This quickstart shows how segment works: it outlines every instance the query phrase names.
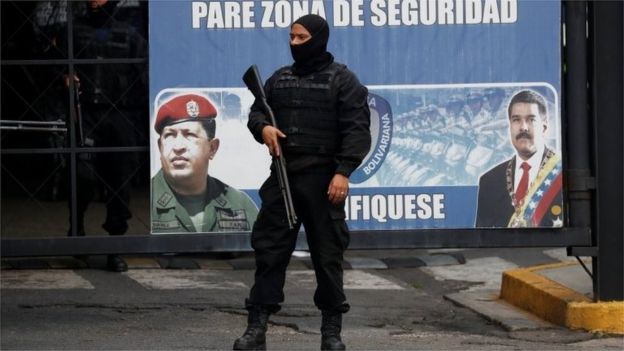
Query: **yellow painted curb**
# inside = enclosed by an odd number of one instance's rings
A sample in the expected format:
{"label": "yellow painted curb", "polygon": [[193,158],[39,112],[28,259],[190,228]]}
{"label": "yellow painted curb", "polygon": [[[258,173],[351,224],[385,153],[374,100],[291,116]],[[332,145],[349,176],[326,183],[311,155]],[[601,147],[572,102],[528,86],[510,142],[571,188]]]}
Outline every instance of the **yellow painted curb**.
{"label": "yellow painted curb", "polygon": [[538,274],[537,271],[549,269],[576,265],[576,262],[562,262],[564,263],[550,264],[511,270],[503,273],[500,298],[543,319],[559,325],[574,329],[582,329],[597,332],[624,334],[624,302],[594,302],[587,297],[552,280]]}

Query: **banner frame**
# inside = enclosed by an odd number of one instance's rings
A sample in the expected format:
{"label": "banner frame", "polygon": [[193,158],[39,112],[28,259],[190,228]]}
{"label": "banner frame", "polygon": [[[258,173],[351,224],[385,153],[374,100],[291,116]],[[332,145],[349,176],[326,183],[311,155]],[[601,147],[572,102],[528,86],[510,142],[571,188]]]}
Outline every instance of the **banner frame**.
{"label": "banner frame", "polygon": [[[80,255],[186,253],[227,252],[251,252],[249,232],[232,232],[230,233],[144,235],[73,237],[54,238],[46,237],[23,239],[3,239],[0,254],[3,258],[18,257]],[[506,228],[430,229],[383,231],[351,231],[350,250],[379,249],[423,249],[446,248],[485,248],[508,247],[546,247],[591,246],[591,232],[590,228],[540,228],[520,229]],[[300,233],[297,243],[297,249],[305,250],[307,246],[304,234]]]}

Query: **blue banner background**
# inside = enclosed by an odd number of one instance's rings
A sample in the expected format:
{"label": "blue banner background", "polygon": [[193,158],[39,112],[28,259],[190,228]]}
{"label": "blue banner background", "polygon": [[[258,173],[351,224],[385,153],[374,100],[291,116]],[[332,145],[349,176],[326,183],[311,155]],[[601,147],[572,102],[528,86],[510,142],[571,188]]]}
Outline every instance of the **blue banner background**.
{"label": "blue banner background", "polygon": [[[445,218],[441,220],[394,220],[383,223],[373,220],[349,220],[350,229],[458,228],[474,226],[478,173],[509,157],[512,151],[507,138],[507,126],[492,123],[506,120],[505,108],[490,109],[485,116],[492,124],[487,131],[498,133],[484,144],[477,140],[481,129],[459,127],[473,134],[453,134],[451,127],[442,131],[445,150],[452,146],[456,149],[478,146],[492,151],[494,156],[479,169],[465,172],[463,163],[450,178],[446,173],[450,166],[427,164],[429,178],[402,178],[405,169],[420,174],[415,165],[424,159],[422,153],[415,152],[411,143],[439,137],[439,133],[428,134],[421,125],[414,126],[405,119],[410,116],[425,116],[427,106],[443,118],[448,118],[448,100],[458,95],[467,102],[470,94],[485,94],[487,86],[501,88],[507,99],[517,87],[535,89],[547,97],[552,128],[548,137],[549,146],[561,153],[560,121],[561,63],[560,49],[561,7],[560,1],[522,1],[502,0],[517,4],[517,19],[514,23],[405,25],[376,27],[371,22],[370,1],[363,1],[363,26],[334,27],[332,1],[324,1],[325,13],[331,28],[329,48],[339,62],[345,63],[375,93],[387,100],[392,111],[394,140],[374,176],[367,180],[359,175],[350,195],[410,193],[444,193]],[[258,149],[246,160],[240,149],[254,143],[245,127],[245,117],[251,100],[237,89],[244,87],[241,76],[250,65],[257,64],[264,80],[278,68],[292,62],[288,45],[288,27],[260,28],[263,13],[260,0],[253,3],[255,28],[205,28],[205,19],[200,20],[201,28],[192,28],[192,1],[150,1],[150,94],[153,112],[160,102],[158,95],[165,90],[198,90],[215,89],[237,94],[241,103],[239,120],[226,121],[227,138],[221,134],[222,145],[220,171],[221,179],[236,187],[246,189],[258,204],[257,191],[268,170],[269,159],[258,156],[262,151]],[[233,178],[249,175],[250,181],[228,181],[227,161],[233,158],[242,163]],[[158,135],[152,134],[152,173],[159,167],[155,140]],[[227,154],[228,141],[233,137],[232,133],[239,133],[238,149]],[[460,113],[464,116],[470,114],[467,104]],[[267,168],[257,172],[257,161]],[[219,1],[201,1],[205,6]],[[250,169],[241,169],[247,163]],[[481,4],[493,2],[482,0]]]}
{"label": "blue banner background", "polygon": [[[400,84],[434,84],[504,82],[548,82],[559,90],[560,82],[560,1],[518,1],[517,22],[509,24],[470,24],[398,26],[374,27],[368,21],[363,27],[333,27],[330,20],[331,36],[328,48],[340,62],[347,64],[365,85]],[[191,1],[150,1],[150,68],[153,73],[150,77],[152,100],[160,90],[172,87],[242,87],[241,75],[252,64],[257,64],[265,79],[278,67],[292,63],[288,45],[288,28],[252,28],[218,29],[192,28]],[[333,17],[332,1],[324,1],[328,19]],[[256,21],[260,22],[262,9],[256,1]],[[363,18],[368,19],[371,11],[365,10]]]}

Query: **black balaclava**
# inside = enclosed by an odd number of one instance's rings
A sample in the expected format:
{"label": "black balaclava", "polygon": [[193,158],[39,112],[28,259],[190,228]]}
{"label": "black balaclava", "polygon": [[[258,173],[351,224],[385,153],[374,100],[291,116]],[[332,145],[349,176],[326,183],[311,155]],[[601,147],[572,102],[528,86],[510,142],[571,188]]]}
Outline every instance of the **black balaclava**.
{"label": "black balaclava", "polygon": [[298,45],[290,45],[292,56],[295,62],[293,65],[293,73],[297,75],[306,75],[315,72],[324,68],[333,62],[333,56],[326,50],[329,37],[329,27],[327,23],[321,16],[310,14],[299,18],[293,24],[300,24],[311,34],[311,38],[305,43]]}

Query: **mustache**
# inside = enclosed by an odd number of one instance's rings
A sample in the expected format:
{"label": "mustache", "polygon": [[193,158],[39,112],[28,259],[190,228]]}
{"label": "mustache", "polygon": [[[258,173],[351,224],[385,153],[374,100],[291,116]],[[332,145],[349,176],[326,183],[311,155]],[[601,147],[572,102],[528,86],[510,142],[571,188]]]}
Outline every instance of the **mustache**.
{"label": "mustache", "polygon": [[532,137],[528,132],[520,132],[520,133],[516,135],[515,139],[518,140],[522,138],[530,139],[531,141]]}

